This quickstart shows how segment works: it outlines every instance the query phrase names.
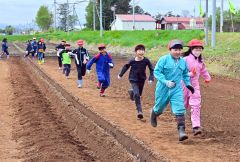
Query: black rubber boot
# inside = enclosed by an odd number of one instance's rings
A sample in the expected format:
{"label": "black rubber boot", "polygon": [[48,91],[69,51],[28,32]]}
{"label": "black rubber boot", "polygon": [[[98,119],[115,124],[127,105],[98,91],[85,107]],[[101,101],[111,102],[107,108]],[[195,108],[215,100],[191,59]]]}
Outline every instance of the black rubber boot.
{"label": "black rubber boot", "polygon": [[187,139],[188,139],[188,137],[185,132],[185,116],[183,115],[178,115],[177,117],[176,115],[177,125],[177,126],[179,134],[179,141],[183,141]]}
{"label": "black rubber boot", "polygon": [[151,119],[151,123],[152,127],[157,127],[157,116],[152,108],[150,118]]}

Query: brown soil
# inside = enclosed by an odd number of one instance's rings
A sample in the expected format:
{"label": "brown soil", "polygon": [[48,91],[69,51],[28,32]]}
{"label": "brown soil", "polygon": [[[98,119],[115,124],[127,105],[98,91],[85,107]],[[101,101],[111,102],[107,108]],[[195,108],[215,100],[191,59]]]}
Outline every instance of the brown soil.
{"label": "brown soil", "polygon": [[71,121],[75,114],[67,114],[71,116],[64,115],[63,108],[69,108],[68,103],[64,103],[60,98],[56,100],[56,95],[47,92],[44,88],[46,85],[37,77],[27,67],[19,58],[11,58],[8,60],[0,60],[0,82],[1,80],[0,88],[1,92],[0,99],[1,112],[0,119],[1,124],[0,131],[0,161],[106,161],[110,159],[117,161],[133,161],[133,158],[111,137],[98,128],[85,117],[78,114],[75,118],[78,123],[70,123],[64,121]]}
{"label": "brown soil", "polygon": [[130,101],[127,92],[129,85],[126,73],[122,81],[117,79],[117,75],[122,66],[128,61],[125,59],[114,59],[115,67],[112,71],[111,76],[111,84],[110,88],[106,90],[106,97],[104,98],[99,97],[99,93],[96,87],[97,80],[94,70],[92,70],[91,74],[84,77],[84,88],[78,90],[76,83],[76,75],[77,76],[74,64],[72,65],[73,69],[70,75],[71,79],[66,79],[61,70],[58,70],[57,62],[57,58],[46,58],[46,64],[40,66],[47,74],[74,96],[79,98],[81,102],[92,107],[94,111],[105,117],[125,130],[146,144],[160,154],[173,161],[238,161],[240,157],[240,147],[239,149],[240,139],[239,118],[240,112],[239,110],[240,102],[239,98],[240,84],[239,80],[233,80],[217,76],[213,76],[212,82],[208,85],[202,85],[202,96],[203,100],[202,113],[202,117],[203,135],[198,137],[193,137],[191,130],[190,120],[188,117],[187,126],[187,132],[189,136],[189,139],[181,143],[177,142],[177,134],[176,123],[169,109],[161,116],[159,118],[159,126],[156,128],[152,128],[149,123],[150,109],[153,105],[154,101],[154,96],[155,84],[150,86],[146,84],[142,99],[145,122],[140,121],[136,119],[135,103]]}

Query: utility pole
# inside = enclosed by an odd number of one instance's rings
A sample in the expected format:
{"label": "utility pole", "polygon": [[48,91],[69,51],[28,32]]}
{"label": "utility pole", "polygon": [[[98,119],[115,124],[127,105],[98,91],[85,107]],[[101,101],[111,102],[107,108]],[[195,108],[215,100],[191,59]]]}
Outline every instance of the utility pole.
{"label": "utility pole", "polygon": [[100,37],[104,36],[103,35],[103,31],[102,20],[102,0],[100,0]]}
{"label": "utility pole", "polygon": [[68,21],[69,13],[69,1],[67,0],[67,10],[66,23],[67,30],[67,34],[69,34],[69,19]]}
{"label": "utility pole", "polygon": [[56,0],[54,0],[54,28],[56,31],[57,26],[56,28]]}
{"label": "utility pole", "polygon": [[220,32],[223,32],[223,20],[224,22],[223,18],[224,20],[223,15],[223,0],[221,0],[221,9],[220,22]]}
{"label": "utility pole", "polygon": [[215,48],[216,42],[216,0],[212,0],[212,41],[211,39],[212,43],[212,48]]}
{"label": "utility pole", "polygon": [[206,6],[205,19],[205,45],[208,45],[208,0],[206,0]]}
{"label": "utility pole", "polygon": [[96,28],[96,19],[95,12],[96,4],[96,0],[93,0],[93,29],[95,32]]}
{"label": "utility pole", "polygon": [[133,30],[135,30],[135,0],[133,0],[133,6],[132,4],[133,14]]}

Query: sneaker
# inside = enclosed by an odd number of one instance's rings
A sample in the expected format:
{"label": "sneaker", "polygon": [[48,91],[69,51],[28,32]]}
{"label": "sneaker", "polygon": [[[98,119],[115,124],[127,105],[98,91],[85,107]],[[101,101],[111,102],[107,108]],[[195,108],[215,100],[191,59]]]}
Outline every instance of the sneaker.
{"label": "sneaker", "polygon": [[143,119],[143,113],[142,112],[138,112],[137,117],[139,119]]}
{"label": "sneaker", "polygon": [[82,85],[80,84],[79,83],[77,87],[79,88],[82,88]]}
{"label": "sneaker", "polygon": [[100,93],[100,97],[105,97],[105,94],[104,93]]}
{"label": "sneaker", "polygon": [[129,89],[128,92],[129,95],[131,100],[134,101],[134,94],[132,89]]}
{"label": "sneaker", "polygon": [[66,76],[66,79],[69,79],[69,76]]}
{"label": "sneaker", "polygon": [[61,70],[63,68],[60,67],[57,69]]}
{"label": "sneaker", "polygon": [[202,132],[200,127],[194,127],[193,130],[193,135],[195,136],[201,134]]}
{"label": "sneaker", "polygon": [[150,118],[152,127],[157,127],[157,116],[152,108]]}

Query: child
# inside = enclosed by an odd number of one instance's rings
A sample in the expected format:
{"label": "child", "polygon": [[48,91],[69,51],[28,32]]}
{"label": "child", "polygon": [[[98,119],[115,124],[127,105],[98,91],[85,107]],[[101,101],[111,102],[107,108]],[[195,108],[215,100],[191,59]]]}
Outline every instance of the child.
{"label": "child", "polygon": [[110,68],[113,68],[112,58],[110,54],[106,51],[106,47],[104,44],[100,44],[99,43],[98,48],[100,52],[91,59],[87,64],[87,73],[89,73],[92,65],[94,64],[92,63],[96,63],[96,71],[98,79],[97,89],[98,87],[100,90],[100,97],[104,97],[105,96],[104,93],[106,89],[107,89],[110,84]]}
{"label": "child", "polygon": [[129,92],[130,98],[135,101],[136,106],[137,110],[137,118],[139,119],[143,119],[143,115],[141,103],[141,97],[144,85],[144,83],[146,79],[146,69],[147,65],[150,71],[150,75],[148,80],[150,84],[152,83],[154,79],[153,72],[153,67],[149,59],[145,57],[144,56],[145,50],[145,46],[141,44],[140,44],[135,47],[135,58],[131,59],[127,64],[125,64],[120,73],[118,76],[119,79],[121,79],[125,72],[131,67],[129,75],[129,80],[131,84],[132,88]]}
{"label": "child", "polygon": [[34,58],[34,50],[31,43],[31,40],[29,40],[27,41],[26,54],[23,56],[26,57],[30,54],[32,55],[32,58]]}
{"label": "child", "polygon": [[2,41],[2,52],[0,56],[1,59],[2,55],[6,54],[7,56],[7,60],[9,57],[8,47],[7,38],[4,38]]}
{"label": "child", "polygon": [[44,49],[43,39],[41,39],[38,43],[37,49],[38,63],[39,64],[45,63],[43,61],[43,54],[45,50]]}
{"label": "child", "polygon": [[190,73],[190,80],[195,90],[194,94],[189,93],[188,88],[187,90],[183,84],[184,96],[184,103],[186,108],[192,107],[191,108],[191,117],[193,133],[195,136],[199,134],[201,134],[200,115],[201,103],[201,98],[199,81],[199,77],[201,76],[205,79],[205,83],[209,83],[211,79],[211,78],[205,66],[204,62],[202,58],[202,54],[203,48],[204,50],[203,44],[200,40],[194,39],[189,42],[188,47],[189,45],[189,51],[185,52],[183,56],[185,61],[187,62],[188,68],[190,70],[189,75]]}
{"label": "child", "polygon": [[179,134],[179,141],[186,140],[188,137],[185,132],[185,116],[186,110],[184,106],[184,102],[183,93],[181,85],[181,81],[182,79],[189,90],[194,94],[194,89],[191,85],[190,81],[190,77],[188,74],[188,69],[185,61],[180,57],[183,46],[182,41],[178,40],[170,40],[168,47],[170,53],[162,57],[158,61],[154,70],[154,75],[158,82],[157,83],[155,93],[155,104],[151,112],[151,125],[156,128],[157,124],[157,116],[161,115],[169,102],[171,107],[172,113],[176,116],[177,126]]}
{"label": "child", "polygon": [[[69,79],[69,75],[71,70],[71,55],[73,55],[75,54],[72,54],[71,49],[71,48],[70,44],[66,44],[65,46],[65,50],[62,50],[59,54],[60,57],[62,61],[64,68],[63,67],[63,72],[65,75],[67,79]],[[76,61],[79,65],[79,61],[77,60]]]}
{"label": "child", "polygon": [[34,52],[34,57],[36,53],[37,56],[37,48],[38,44],[36,40],[36,38],[33,38],[32,42],[31,42]]}
{"label": "child", "polygon": [[73,51],[74,55],[75,53],[79,62],[78,64],[75,60],[76,67],[78,74],[78,88],[82,88],[83,81],[82,80],[82,76],[84,76],[86,72],[86,63],[87,63],[89,59],[89,55],[87,50],[84,48],[83,47],[84,41],[82,40],[78,40],[77,42],[78,48]]}
{"label": "child", "polygon": [[58,61],[59,69],[62,69],[62,61],[60,55],[59,55],[61,51],[65,49],[65,48],[66,41],[64,40],[62,40],[60,44],[56,46],[55,50],[57,51]]}

